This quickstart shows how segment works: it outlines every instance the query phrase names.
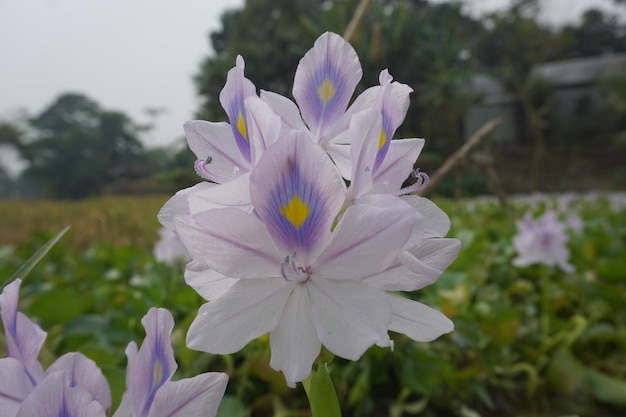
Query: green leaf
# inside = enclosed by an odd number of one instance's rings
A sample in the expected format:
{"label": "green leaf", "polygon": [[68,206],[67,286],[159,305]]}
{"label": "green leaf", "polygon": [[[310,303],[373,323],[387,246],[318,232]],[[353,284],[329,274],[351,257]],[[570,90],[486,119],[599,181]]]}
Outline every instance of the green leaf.
{"label": "green leaf", "polygon": [[231,395],[225,395],[222,400],[218,409],[216,417],[245,417],[246,413],[245,407],[239,398]]}
{"label": "green leaf", "polygon": [[3,289],[5,285],[13,281],[18,278],[25,278],[26,276],[35,266],[52,248],[65,233],[69,230],[70,226],[67,226],[51,239],[47,242],[41,247],[13,274],[5,281],[2,284],[1,288]]}
{"label": "green leaf", "polygon": [[315,368],[309,377],[302,382],[310,404],[312,417],[341,417],[341,412],[336,392],[325,363],[319,363],[316,370]]}

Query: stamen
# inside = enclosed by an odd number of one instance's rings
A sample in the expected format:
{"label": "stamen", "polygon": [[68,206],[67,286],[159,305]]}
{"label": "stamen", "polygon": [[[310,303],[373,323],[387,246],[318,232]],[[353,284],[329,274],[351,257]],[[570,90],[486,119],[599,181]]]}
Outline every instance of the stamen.
{"label": "stamen", "polygon": [[211,175],[206,168],[207,165],[211,163],[213,157],[209,156],[205,159],[200,159],[196,160],[194,164],[194,168],[197,174],[201,177],[208,180],[212,180]]}
{"label": "stamen", "polygon": [[[296,252],[291,255],[286,256],[283,262],[281,262],[280,267],[281,274],[284,280],[288,282],[302,282],[306,281],[310,277],[305,267],[301,266],[296,263]],[[291,267],[291,271],[288,270],[287,267]]]}
{"label": "stamen", "polygon": [[419,168],[417,168],[411,172],[411,176],[416,179],[415,183],[407,187],[401,189],[399,195],[404,195],[414,193],[421,191],[427,187],[430,181],[429,177],[425,172],[421,172]]}

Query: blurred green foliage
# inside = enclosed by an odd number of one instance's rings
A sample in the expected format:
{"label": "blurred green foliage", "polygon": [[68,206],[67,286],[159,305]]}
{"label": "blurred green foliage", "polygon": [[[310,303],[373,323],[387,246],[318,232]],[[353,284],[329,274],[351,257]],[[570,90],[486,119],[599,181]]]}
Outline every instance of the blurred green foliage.
{"label": "blurred green foliage", "polygon": [[[393,334],[394,350],[373,347],[357,362],[335,358],[329,366],[345,416],[545,416],[549,415],[622,416],[626,410],[626,261],[626,202],[623,194],[612,203],[606,198],[588,196],[560,202],[551,198],[516,201],[506,211],[493,200],[439,201],[440,206],[451,216],[452,228],[449,234],[462,240],[463,246],[458,258],[434,285],[407,295],[443,311],[455,322],[455,331],[430,343],[416,343],[401,335]],[[73,248],[62,239],[33,270],[23,284],[19,309],[38,321],[49,334],[41,357],[45,366],[64,352],[79,350],[98,362],[111,382],[117,402],[124,387],[125,347],[130,340],[139,342],[145,337],[139,320],[153,305],[170,309],[176,319],[173,342],[179,366],[176,377],[185,377],[208,371],[226,371],[231,376],[221,416],[307,416],[308,403],[302,386],[289,390],[282,375],[269,367],[269,342],[265,335],[234,355],[213,355],[191,351],[185,347],[185,333],[203,300],[183,282],[183,264],[169,266],[155,262],[147,245],[130,246],[110,236],[86,248]],[[522,269],[512,267],[514,224],[528,210],[537,214],[550,207],[559,207],[563,217],[576,212],[583,218],[583,230],[570,231],[569,249],[576,272],[568,274],[535,266]],[[33,233],[25,243],[0,247],[0,276],[8,277],[55,233]],[[546,335],[539,326],[539,279],[543,273],[549,274],[550,331]],[[153,230],[143,241],[155,242],[157,225]]]}

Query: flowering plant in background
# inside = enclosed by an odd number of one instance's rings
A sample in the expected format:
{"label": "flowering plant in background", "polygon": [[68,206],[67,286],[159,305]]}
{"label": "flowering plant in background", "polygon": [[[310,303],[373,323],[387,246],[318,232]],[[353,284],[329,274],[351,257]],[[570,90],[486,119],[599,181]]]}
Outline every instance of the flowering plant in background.
{"label": "flowering plant in background", "polygon": [[555,212],[551,210],[547,210],[542,216],[536,219],[528,212],[523,219],[517,222],[517,235],[513,238],[513,243],[518,256],[513,259],[513,264],[519,267],[523,267],[535,264],[545,265],[549,267],[557,267],[566,272],[573,272],[573,267],[569,262],[569,251],[567,247],[567,237],[565,225],[559,221]]}
{"label": "flowering plant in background", "polygon": [[186,249],[176,234],[176,233],[169,229],[162,227],[159,231],[159,239],[155,245],[153,250],[153,254],[156,260],[171,265],[177,264],[179,262],[185,262],[189,261],[189,255]]}
{"label": "flowering plant in background", "polygon": [[[7,346],[7,357],[0,359],[0,417],[107,417],[111,404],[111,392],[107,381],[94,361],[77,352],[68,353],[60,357],[44,371],[38,359],[39,352],[46,338],[46,332],[17,310],[21,279],[6,286],[0,295],[0,308]],[[214,416],[226,386],[227,376],[221,373],[205,373],[195,377],[173,382],[170,378],[176,369],[170,338],[174,322],[168,310],[152,308],[142,320],[146,333],[146,338],[139,351],[132,341],[128,347],[127,390],[114,417],[173,417]]]}
{"label": "flowering plant in background", "polygon": [[[428,177],[412,168],[425,142],[421,139],[390,140],[407,113],[410,87],[394,81],[385,69],[380,76],[380,85],[368,89],[348,105],[362,73],[358,58],[352,47],[335,33],[324,33],[300,62],[295,75],[292,100],[263,90],[258,97],[253,83],[244,77],[244,59],[239,56],[219,97],[231,123],[189,122],[184,126],[190,147],[198,158],[195,166],[198,174],[209,181],[179,192],[166,203],[158,216],[165,226],[175,231],[189,252],[192,259],[184,275],[188,283],[210,302],[202,306],[186,337],[189,348],[220,354],[237,352],[253,339],[269,332],[272,368],[282,371],[290,387],[307,378],[322,346],[340,357],[357,360],[371,345],[392,346],[388,330],[405,334],[417,341],[429,341],[454,329],[451,321],[438,311],[392,292],[413,291],[433,283],[455,258],[460,248],[459,240],[444,238],[450,225],[447,215],[427,199],[412,195],[400,197],[424,187]],[[415,184],[404,189],[402,184],[413,173]]]}

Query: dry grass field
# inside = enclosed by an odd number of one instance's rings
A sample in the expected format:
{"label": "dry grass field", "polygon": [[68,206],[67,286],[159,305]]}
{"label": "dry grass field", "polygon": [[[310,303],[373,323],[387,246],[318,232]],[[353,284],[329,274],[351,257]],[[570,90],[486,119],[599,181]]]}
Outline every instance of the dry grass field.
{"label": "dry grass field", "polygon": [[160,195],[158,196],[112,196],[76,201],[28,200],[0,200],[0,245],[21,245],[30,239],[35,233],[54,234],[69,225],[71,229],[64,238],[64,242],[78,251],[83,250],[97,242],[107,242],[117,245],[130,245],[149,250],[157,239],[158,222],[157,213],[169,196]]}

